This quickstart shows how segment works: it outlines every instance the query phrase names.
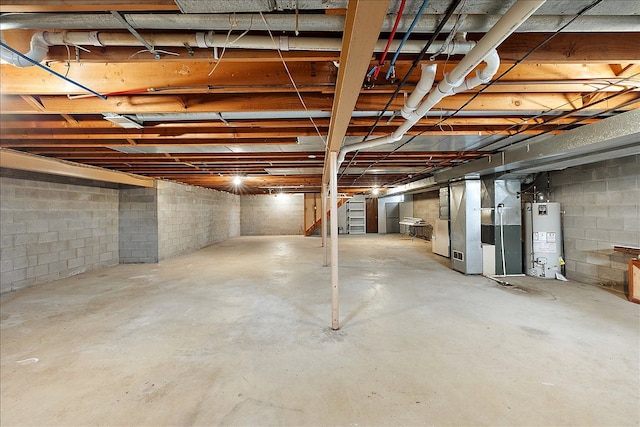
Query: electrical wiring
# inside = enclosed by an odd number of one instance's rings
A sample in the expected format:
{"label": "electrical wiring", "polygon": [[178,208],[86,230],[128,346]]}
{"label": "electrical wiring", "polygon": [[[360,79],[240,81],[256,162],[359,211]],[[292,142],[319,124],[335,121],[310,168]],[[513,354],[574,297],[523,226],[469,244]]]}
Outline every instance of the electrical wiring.
{"label": "electrical wiring", "polygon": [[400,53],[402,48],[406,42],[420,18],[424,11],[427,5],[429,0],[424,0],[420,8],[416,14],[410,26],[404,36],[393,57],[388,71],[386,75],[386,79],[389,79],[391,74],[395,75],[395,64]]}
{"label": "electrical wiring", "polygon": [[319,129],[319,128],[311,115],[294,79],[289,69],[283,56],[279,46],[272,34],[272,32],[262,12],[259,13],[264,23],[268,33],[276,49],[287,74],[305,111],[309,114],[309,118],[315,129],[318,135],[321,139],[326,149],[328,146],[326,138],[322,134]]}
{"label": "electrical wiring", "polygon": [[367,75],[368,77],[372,77],[375,81],[376,80],[381,69],[384,64],[385,59],[395,35],[397,28],[402,17],[406,1],[407,0],[402,0],[397,14],[395,22],[389,37],[385,48],[382,54],[378,64],[371,69]]}
{"label": "electrical wiring", "polygon": [[[526,129],[527,130],[531,130],[550,123],[561,118],[567,117],[575,113],[603,102],[611,101],[613,99],[617,97],[631,92],[635,90],[635,88],[627,88],[614,94],[584,106],[567,112],[558,116],[553,117],[547,121],[540,123]],[[589,117],[583,117],[570,123],[558,126],[553,130],[561,130],[574,125],[590,118],[594,118],[603,114],[599,112]],[[491,145],[520,134],[525,130],[521,130],[494,141],[491,141],[489,144],[483,145],[475,149],[481,149],[489,145]],[[635,99],[607,110],[608,111],[613,111],[629,104],[640,102],[640,99]],[[552,130],[548,130],[538,134],[532,135],[516,142],[521,143],[532,138],[548,133]],[[515,144],[513,143],[506,146],[509,147]]]}
{"label": "electrical wiring", "polygon": [[[602,102],[606,102],[611,100],[618,96],[634,91],[634,88],[628,88],[583,107],[569,111],[561,115],[553,117],[549,120],[527,128],[526,130],[530,130],[535,129],[559,119],[570,115]],[[423,130],[406,141],[388,153],[382,158],[369,165],[358,177],[353,180],[352,184],[358,181],[370,168],[374,167],[379,163],[385,160],[400,149],[428,130]],[[521,130],[497,140],[492,140],[486,144],[475,148],[470,147],[460,153],[463,153],[473,148],[474,151],[480,150],[487,146],[517,135],[525,131]],[[599,112],[591,116],[580,118],[570,123],[559,126],[554,130],[562,130],[586,120],[597,117],[603,113]],[[580,99],[575,99],[564,104],[539,114],[528,120],[534,120],[548,114],[549,112],[557,110],[565,106],[573,104]],[[549,130],[530,136],[517,142],[519,143],[550,132]],[[524,123],[517,123],[504,130],[504,133],[521,126]],[[431,167],[426,170],[417,172],[414,176],[426,173],[434,167]],[[627,103],[610,109],[606,112],[624,107]],[[626,78],[631,80],[640,74],[640,72]],[[628,103],[635,103],[640,102],[639,98]],[[490,136],[483,139],[479,142],[485,141],[491,138]],[[615,86],[620,82],[611,84],[608,86]]]}
{"label": "electrical wiring", "polygon": [[[588,116],[581,117],[574,121],[554,128],[553,131],[563,130],[576,125],[584,121],[596,118],[603,115],[614,111],[640,102],[640,99],[634,99]],[[610,101],[616,97],[634,91],[630,88],[611,95],[588,106],[596,105],[597,103]],[[423,176],[444,165],[440,164],[419,171],[412,175],[414,178]],[[585,108],[586,106],[579,109],[573,110],[560,116],[557,116],[547,122],[539,124],[543,125],[547,123],[569,115]],[[551,129],[535,135],[528,136],[527,138],[517,141],[518,144],[531,139],[551,132]],[[408,141],[389,153],[382,159],[376,162],[383,161],[400,148],[410,141]],[[493,144],[499,141],[521,133],[522,132],[518,132],[496,141],[491,141],[489,145]],[[401,179],[388,184],[392,186],[406,180],[406,178]],[[353,181],[352,185],[360,178],[365,174],[362,174]],[[470,150],[460,151],[461,155]],[[482,149],[482,146],[473,150],[476,151]],[[562,107],[557,107],[548,111],[552,111]],[[486,151],[487,155],[490,153]],[[564,105],[570,104],[570,102]]]}
{"label": "electrical wiring", "polygon": [[[605,0],[597,0],[580,10],[574,17],[552,34],[533,48],[504,72],[475,93],[475,94],[453,113],[442,119],[428,129],[413,136],[390,152],[385,158],[412,141],[426,131],[438,128],[450,118],[454,117],[481,94],[507,74],[514,68],[523,61],[551,40],[580,17]],[[353,181],[354,183],[364,175],[362,174]],[[512,128],[517,127],[524,123],[512,125]],[[378,161],[369,166],[373,167]],[[389,106],[393,98],[392,98],[388,104]],[[355,158],[356,153],[351,159]],[[491,141],[492,145],[495,141]],[[378,121],[373,126],[377,125]],[[372,131],[370,133],[365,139],[370,135]]]}
{"label": "electrical wiring", "polygon": [[[215,71],[219,65],[221,63],[227,48],[230,36],[232,31],[238,23],[238,20],[234,18],[233,22],[232,20],[231,22],[231,17],[229,17],[230,28],[229,29],[226,36],[222,52],[213,68],[211,70],[208,74],[208,76],[211,76]],[[239,40],[237,38],[235,41]]]}
{"label": "electrical wiring", "polygon": [[446,117],[439,122],[433,125],[432,129],[450,118],[455,116],[491,86],[501,79],[527,58],[542,47],[584,14],[605,0],[596,0],[596,1],[580,10],[572,19],[542,41],[523,56],[512,64],[509,68],[497,77],[480,89],[468,100],[452,114]]}
{"label": "electrical wiring", "polygon": [[[436,39],[441,33],[444,27],[455,11],[463,0],[453,0],[450,4],[431,37],[414,60],[411,66],[394,92],[390,97],[382,111],[378,115],[376,119],[366,135],[361,141],[366,141],[371,136],[381,119],[388,110],[390,106],[400,91],[407,82],[411,74],[415,70],[426,54],[427,51]],[[349,162],[342,171],[339,178],[342,178],[356,157],[358,153],[356,150]]]}
{"label": "electrical wiring", "polygon": [[51,69],[28,57],[22,53],[14,49],[3,42],[0,42],[0,46],[4,48],[17,55],[23,59],[44,70],[88,92],[106,101],[107,97],[77,82]]}
{"label": "electrical wiring", "polygon": [[[617,96],[634,91],[635,88],[630,88],[617,92],[613,95],[594,102],[586,106],[571,110],[543,122],[527,128],[529,130],[537,128],[543,125],[548,124],[556,120],[569,116],[585,109],[586,108],[611,99]],[[544,111],[521,122],[515,123],[502,132],[507,132],[520,127],[530,121],[534,121],[549,114],[554,111],[557,111],[564,107],[573,105],[581,100],[582,96],[569,100],[561,105]],[[492,140],[487,143],[482,143],[492,137],[490,136],[486,137],[477,142],[474,146],[469,148],[477,149],[482,149],[498,142],[522,133],[522,130],[514,133],[497,140]],[[640,72],[624,78],[620,79],[615,82],[601,88],[591,93],[601,93],[605,89],[619,85],[627,80],[633,80],[635,77],[640,75]]]}

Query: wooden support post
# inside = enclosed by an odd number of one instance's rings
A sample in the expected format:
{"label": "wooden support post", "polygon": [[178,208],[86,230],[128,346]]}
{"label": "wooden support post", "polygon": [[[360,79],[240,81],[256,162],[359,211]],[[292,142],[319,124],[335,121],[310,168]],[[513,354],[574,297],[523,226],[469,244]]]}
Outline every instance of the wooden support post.
{"label": "wooden support post", "polygon": [[337,330],[340,328],[339,323],[339,313],[338,261],[338,228],[337,195],[337,157],[338,153],[334,151],[329,152],[330,170],[330,210],[331,214],[330,219],[331,249],[331,275],[332,297],[332,329]]}
{"label": "wooden support post", "polygon": [[321,197],[322,197],[321,205],[322,213],[321,221],[322,237],[322,246],[324,249],[324,255],[323,266],[328,266],[328,256],[327,233],[327,221],[328,217],[327,214],[327,187],[329,186],[323,184],[322,187]]}

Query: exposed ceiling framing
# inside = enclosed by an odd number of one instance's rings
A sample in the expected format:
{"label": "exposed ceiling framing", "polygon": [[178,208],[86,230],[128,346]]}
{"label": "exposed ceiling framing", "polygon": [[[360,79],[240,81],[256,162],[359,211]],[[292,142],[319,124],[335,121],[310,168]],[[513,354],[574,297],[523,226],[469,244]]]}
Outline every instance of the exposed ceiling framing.
{"label": "exposed ceiling framing", "polygon": [[[244,193],[268,193],[269,188],[281,187],[306,192],[319,192],[332,119],[344,119],[351,105],[334,103],[347,94],[338,84],[341,65],[341,51],[317,49],[277,51],[285,35],[292,44],[322,39],[341,44],[348,4],[347,0],[253,0],[204,2],[184,0],[160,0],[140,2],[76,0],[37,2],[13,0],[0,4],[3,43],[21,52],[27,52],[32,35],[39,31],[62,32],[68,41],[75,34],[95,31],[109,38],[135,41],[112,46],[52,45],[42,65],[107,97],[105,101],[38,67],[18,68],[8,64],[0,64],[0,147],[155,178]],[[640,3],[622,0],[603,0],[554,36],[550,37],[596,0],[561,0],[546,3],[498,48],[501,64],[493,84],[445,98],[397,143],[349,154],[340,170],[339,191],[353,194],[377,187],[395,188],[448,171],[446,176],[454,176],[458,166],[517,148],[528,137],[561,138],[570,131],[640,107]],[[384,79],[391,54],[377,80],[367,80],[361,70],[348,78],[347,87],[354,92],[355,110],[347,124],[344,144],[359,142],[366,136],[418,54],[414,51],[400,54],[395,67],[396,79]],[[516,0],[467,0],[446,24],[438,42],[443,42],[457,21],[459,31],[468,31],[467,40],[477,40]],[[388,135],[404,120],[397,113],[420,78],[419,68],[414,71],[370,136]],[[431,0],[409,39],[417,48],[429,39],[451,1]],[[224,47],[202,49],[192,43],[164,46],[162,41],[194,37],[198,31],[224,38]],[[399,1],[391,1],[381,27],[371,29],[384,45],[397,15]],[[432,59],[438,66],[436,85],[459,62],[461,55],[440,55]],[[395,40],[401,40],[423,0],[408,0]],[[364,57],[367,71],[377,63],[381,54],[346,39],[348,49]],[[114,15],[115,10],[158,54],[157,60]],[[236,49],[233,44],[254,37],[268,42],[259,49]],[[236,174],[244,177],[241,189],[231,185]],[[636,141],[640,147],[640,136],[629,136],[626,143]],[[593,146],[594,154],[607,144]],[[337,104],[341,112],[330,116]],[[534,164],[527,163],[528,170],[537,170]]]}

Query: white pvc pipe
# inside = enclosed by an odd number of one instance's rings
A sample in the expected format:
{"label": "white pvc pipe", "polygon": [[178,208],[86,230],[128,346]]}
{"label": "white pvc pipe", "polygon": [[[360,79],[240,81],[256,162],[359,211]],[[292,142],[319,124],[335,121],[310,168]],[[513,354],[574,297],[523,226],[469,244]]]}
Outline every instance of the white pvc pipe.
{"label": "white pvc pipe", "polygon": [[507,276],[506,265],[505,253],[504,240],[504,233],[503,216],[503,212],[504,206],[500,203],[497,208],[500,220],[500,241],[501,247],[502,269],[502,274]]}
{"label": "white pvc pipe", "polygon": [[[404,123],[397,128],[392,134],[362,142],[342,147],[338,159],[338,166],[344,161],[347,153],[395,142],[401,139],[411,127],[427,113],[435,105],[445,97],[454,94],[454,89],[464,84],[459,91],[468,90],[483,82],[489,82],[499,67],[499,58],[495,49],[500,44],[511,34],[532,14],[547,0],[518,0],[485,36],[479,41],[475,45],[450,73],[446,74],[435,89],[431,91],[427,97],[417,109],[408,115]],[[479,64],[485,60],[487,65],[484,70],[479,71],[476,76],[465,81],[465,77]]]}
{"label": "white pvc pipe", "polygon": [[[278,38],[276,43],[268,36],[245,35],[235,39],[230,39],[226,33],[217,33],[211,32],[179,33],[141,33],[142,37],[151,45],[155,47],[183,47],[187,45],[193,48],[231,48],[265,50],[279,49],[283,51],[341,51],[342,43],[341,39],[313,37],[294,37],[282,36]],[[43,61],[47,54],[49,46],[63,45],[78,46],[99,46],[142,47],[142,43],[130,33],[116,32],[83,31],[69,32],[51,32],[46,31],[35,33],[31,38],[31,49],[26,55],[38,63]],[[443,49],[443,41],[436,41],[430,46],[428,53],[440,52],[449,55],[466,54],[475,46],[475,42],[462,39],[454,39]],[[0,49],[0,56],[3,61],[19,67],[28,67],[34,64],[5,49]],[[420,53],[423,47],[423,41],[418,40],[412,41],[408,40],[401,50],[405,53]],[[380,40],[375,45],[374,52],[384,52],[387,41]],[[400,47],[400,41],[396,40],[391,43],[389,51],[394,52]]]}
{"label": "white pvc pipe", "polygon": [[[417,108],[406,115],[406,120],[391,134],[342,147],[338,159],[338,164],[341,165],[345,158],[347,153],[359,150],[371,148],[386,144],[397,142],[430,110],[445,97],[454,94],[455,88],[451,88],[445,77],[438,85]],[[485,68],[490,68],[491,74],[482,70],[478,71],[477,75],[469,80],[463,90],[471,89],[481,82],[489,82],[497,70],[499,65],[499,58],[495,50],[488,55],[491,59],[491,65]]]}
{"label": "white pvc pipe", "polygon": [[477,71],[475,76],[467,79],[460,85],[452,89],[453,93],[458,93],[472,89],[483,83],[488,83],[497,72],[500,64],[500,59],[497,53],[494,49],[485,59],[486,67]]}
{"label": "white pvc pipe", "polygon": [[458,64],[454,70],[446,76],[446,80],[452,87],[456,87],[460,85],[462,81],[491,51],[495,49],[539,8],[547,0],[520,0],[515,3],[487,33],[482,38],[476,45]]}
{"label": "white pvc pipe", "polygon": [[422,64],[421,69],[422,73],[419,81],[414,90],[406,101],[401,111],[401,114],[406,120],[410,115],[415,110],[422,99],[431,89],[434,81],[437,68],[437,64],[426,65],[428,64]]}
{"label": "white pvc pipe", "polygon": [[[48,48],[51,44],[46,41],[42,32],[33,34],[30,45],[30,51],[24,54],[27,57],[38,63],[42,62],[45,58],[48,52]],[[0,57],[4,62],[21,68],[33,66],[33,63],[25,59],[3,47],[0,46]],[[2,40],[3,44],[4,40]]]}

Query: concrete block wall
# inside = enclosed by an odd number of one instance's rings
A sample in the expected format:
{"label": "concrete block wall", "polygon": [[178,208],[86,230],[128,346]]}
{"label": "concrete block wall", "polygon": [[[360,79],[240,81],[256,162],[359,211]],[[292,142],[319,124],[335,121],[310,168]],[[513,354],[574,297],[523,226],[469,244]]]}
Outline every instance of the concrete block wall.
{"label": "concrete block wall", "polygon": [[241,235],[246,236],[273,235],[302,235],[304,232],[304,194],[281,194],[279,195],[251,195],[241,196]]}
{"label": "concrete block wall", "polygon": [[63,278],[83,272],[118,264],[119,260],[118,231],[118,189],[82,185],[3,176],[0,180],[0,293]]}
{"label": "concrete block wall", "polygon": [[[190,252],[231,238],[240,236],[240,196],[229,193],[164,181],[157,181],[158,256],[160,260],[176,255]],[[303,222],[301,209],[300,222]]]}
{"label": "concrete block wall", "polygon": [[426,192],[413,195],[413,217],[424,219],[425,222],[435,228],[437,218],[439,220],[439,192],[437,189],[434,191]]}
{"label": "concrete block wall", "polygon": [[158,244],[158,221],[157,188],[120,188],[119,193],[119,255],[120,263],[155,263],[159,261]]}
{"label": "concrete block wall", "polygon": [[587,283],[620,286],[628,283],[628,256],[613,252],[612,245],[628,245],[640,247],[640,154],[622,158],[584,165],[550,173],[551,200],[561,202],[561,208],[565,211],[564,222],[564,237],[566,272],[569,278]]}

